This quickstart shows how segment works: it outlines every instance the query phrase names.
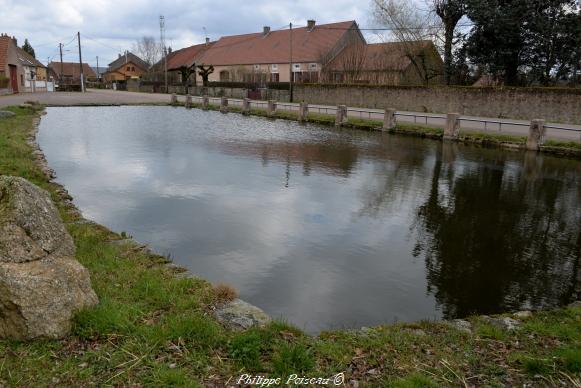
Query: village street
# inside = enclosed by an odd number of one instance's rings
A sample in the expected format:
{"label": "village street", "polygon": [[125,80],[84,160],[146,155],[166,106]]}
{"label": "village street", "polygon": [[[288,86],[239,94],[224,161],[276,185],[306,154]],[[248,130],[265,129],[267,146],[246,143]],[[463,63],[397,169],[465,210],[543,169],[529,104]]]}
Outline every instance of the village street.
{"label": "village street", "polygon": [[[26,93],[4,96],[0,96],[0,107],[20,104],[29,101],[35,101],[48,106],[108,105],[157,104],[170,103],[171,95],[163,94],[130,92],[105,89],[89,89],[86,93],[72,92],[42,93]],[[461,116],[461,129],[468,131],[475,131],[510,135],[527,136],[529,128],[529,121],[519,120]],[[398,122],[423,124],[434,127],[444,127],[446,123],[446,115],[442,114],[397,111],[396,118]],[[566,129],[547,128],[546,135],[547,139],[568,140],[581,140],[581,125],[547,123],[547,125]],[[348,117],[378,120],[383,120],[383,110],[377,109],[350,108],[348,110]],[[309,105],[310,112],[335,115],[335,107],[322,105]],[[278,103],[278,110],[298,111],[298,104]],[[261,108],[265,107],[266,101],[252,101],[251,105]],[[243,105],[241,99],[229,99],[230,105],[237,106]],[[220,104],[220,98],[210,98],[211,104]],[[185,102],[185,96],[178,96],[178,101]],[[194,97],[195,102],[201,99]]]}

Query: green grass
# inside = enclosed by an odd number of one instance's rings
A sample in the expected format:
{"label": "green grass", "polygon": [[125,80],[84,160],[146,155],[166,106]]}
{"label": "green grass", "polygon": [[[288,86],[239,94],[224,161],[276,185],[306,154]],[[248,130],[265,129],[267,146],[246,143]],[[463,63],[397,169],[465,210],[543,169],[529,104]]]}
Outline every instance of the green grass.
{"label": "green grass", "polygon": [[505,143],[510,143],[515,144],[522,145],[526,144],[527,138],[524,136],[517,136],[501,134],[490,133],[486,132],[466,131],[461,131],[460,135],[460,139],[464,141],[475,142],[492,143],[496,144]]}
{"label": "green grass", "polygon": [[570,149],[574,150],[581,151],[581,142],[571,141],[563,141],[549,140],[544,143],[545,148],[546,147],[551,147],[565,149]]}
{"label": "green grass", "polygon": [[[47,181],[32,155],[32,149],[25,141],[31,135],[32,121],[37,113],[30,109],[11,108],[18,116],[0,121],[0,173],[22,176],[50,191],[77,246],[77,258],[90,272],[93,286],[100,300],[100,305],[76,314],[71,337],[60,341],[36,341],[28,343],[0,341],[0,386],[187,386],[222,386],[244,373],[286,377],[293,372],[300,376],[331,377],[343,371],[346,383],[354,379],[362,386],[411,387],[482,385],[570,385],[581,380],[581,306],[536,313],[511,333],[492,326],[477,317],[469,318],[475,328],[473,334],[467,334],[442,323],[424,322],[383,326],[364,333],[349,331],[330,331],[313,338],[285,322],[275,321],[265,328],[239,332],[227,331],[211,317],[216,299],[213,287],[205,280],[177,278],[164,257],[107,243],[122,236],[98,225],[71,223],[79,218],[65,206],[56,191],[58,186]],[[313,116],[320,121],[329,117]]]}

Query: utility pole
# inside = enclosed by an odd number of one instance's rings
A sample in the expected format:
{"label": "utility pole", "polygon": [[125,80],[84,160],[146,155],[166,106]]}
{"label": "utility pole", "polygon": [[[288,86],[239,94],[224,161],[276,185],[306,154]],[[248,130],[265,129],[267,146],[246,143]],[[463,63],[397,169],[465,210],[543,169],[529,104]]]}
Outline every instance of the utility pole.
{"label": "utility pole", "polygon": [[81,50],[80,32],[78,32],[78,43],[79,55],[80,71],[81,91],[81,92],[85,92],[84,76],[82,59]]}
{"label": "utility pole", "polygon": [[289,94],[290,94],[289,98],[289,102],[293,103],[293,74],[294,76],[293,69],[293,59],[292,42],[293,44],[292,35],[293,31],[292,26],[293,28],[292,21],[289,25],[290,29],[290,56],[289,61],[290,73]]}
{"label": "utility pole", "polygon": [[60,59],[60,73],[59,82],[61,89],[62,87],[62,81],[64,72],[63,57],[62,50],[63,44],[61,43],[59,43]]}
{"label": "utility pole", "polygon": [[99,66],[99,58],[100,57],[96,56],[97,69],[98,81],[102,80],[101,79],[100,71]]}
{"label": "utility pole", "polygon": [[160,44],[161,42],[164,58],[164,72],[165,88],[165,92],[168,93],[168,84],[167,63],[167,52],[165,44],[165,17],[161,14],[159,18],[160,22]]}

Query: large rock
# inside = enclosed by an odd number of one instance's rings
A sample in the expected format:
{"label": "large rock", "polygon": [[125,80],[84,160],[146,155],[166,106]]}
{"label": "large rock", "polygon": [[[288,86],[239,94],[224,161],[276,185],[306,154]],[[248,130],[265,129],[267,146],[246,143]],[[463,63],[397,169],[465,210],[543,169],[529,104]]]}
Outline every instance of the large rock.
{"label": "large rock", "polygon": [[0,180],[0,262],[13,262],[18,263],[38,260],[52,255],[63,256],[74,256],[75,250],[73,240],[67,232],[60,218],[58,211],[52,202],[48,193],[22,178],[2,176]]}
{"label": "large rock", "polygon": [[21,178],[0,176],[0,338],[6,338],[22,340],[38,338],[61,338],[70,332],[72,315],[81,309],[98,304],[98,299],[91,287],[89,273],[74,257],[75,249],[72,239],[66,231],[56,208],[50,199],[49,193]]}
{"label": "large rock", "polygon": [[268,324],[272,320],[263,310],[240,299],[234,299],[234,300],[226,303],[218,307],[215,311],[215,316],[219,322],[229,329],[234,330],[245,330],[254,327],[262,327]]}

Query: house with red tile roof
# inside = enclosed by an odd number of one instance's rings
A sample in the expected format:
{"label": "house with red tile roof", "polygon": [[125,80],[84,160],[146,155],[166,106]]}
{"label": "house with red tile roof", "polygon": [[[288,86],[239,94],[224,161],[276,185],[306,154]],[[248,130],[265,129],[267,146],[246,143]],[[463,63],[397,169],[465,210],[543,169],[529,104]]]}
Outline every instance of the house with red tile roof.
{"label": "house with red tile roof", "polygon": [[[71,62],[59,62],[50,62],[48,66],[49,78],[52,78],[57,84],[62,81],[63,84],[76,84],[80,85],[80,76],[81,72],[79,63]],[[82,63],[83,70],[83,74],[86,80],[91,79],[96,79],[97,75],[91,67],[86,63]]]}
{"label": "house with red tile roof", "polygon": [[108,71],[103,75],[103,79],[105,82],[124,81],[130,79],[139,79],[149,70],[150,66],[144,61],[136,55],[127,51],[123,54],[119,54],[117,59],[109,64]]}
{"label": "house with red tile roof", "polygon": [[415,42],[392,42],[361,45],[351,45],[331,61],[326,68],[325,81],[339,83],[365,83],[379,85],[417,85],[438,84],[443,81],[444,67],[443,61],[432,41],[419,41]]}
{"label": "house with red tile roof", "polygon": [[[214,72],[209,76],[209,81],[257,82],[290,82],[291,67],[294,82],[317,82],[320,78],[323,65],[331,60],[341,52],[346,46],[355,42],[366,43],[355,21],[349,21],[329,24],[317,25],[314,20],[309,20],[306,26],[291,29],[273,30],[267,26],[263,28],[263,32],[222,37],[201,55],[197,60],[199,65],[214,66]],[[197,80],[201,82],[199,75]]]}
{"label": "house with red tile roof", "polygon": [[0,34],[0,87],[1,93],[12,93],[37,91],[36,88],[37,80],[46,80],[46,70],[45,66],[18,46],[16,38],[5,34]]}

